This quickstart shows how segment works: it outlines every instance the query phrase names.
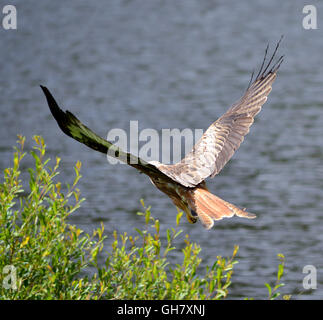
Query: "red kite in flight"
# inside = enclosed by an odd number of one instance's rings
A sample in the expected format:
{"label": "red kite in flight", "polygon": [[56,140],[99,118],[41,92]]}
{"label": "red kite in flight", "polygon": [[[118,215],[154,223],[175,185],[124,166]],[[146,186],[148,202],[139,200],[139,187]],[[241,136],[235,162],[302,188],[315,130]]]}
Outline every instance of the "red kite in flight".
{"label": "red kite in flight", "polygon": [[51,112],[63,132],[69,136],[93,149],[106,154],[109,150],[109,155],[113,154],[119,159],[123,159],[126,163],[149,176],[152,183],[161,191],[171,198],[175,205],[186,213],[189,222],[194,223],[199,219],[206,229],[210,229],[216,220],[236,215],[240,217],[252,219],[256,216],[241,209],[209,192],[206,186],[205,179],[217,175],[239,147],[253,122],[255,117],[260,111],[270,92],[278,70],[283,60],[283,55],[274,62],[273,61],[280,43],[279,41],[270,59],[266,63],[268,45],[265,52],[265,56],[258,74],[254,80],[252,76],[248,87],[242,98],[232,105],[229,110],[211,125],[189,153],[178,163],[171,165],[165,165],[157,161],[147,162],[129,153],[124,152],[119,148],[96,134],[82,123],[69,111],[62,111],[49,91],[46,87],[41,86],[46,98]]}

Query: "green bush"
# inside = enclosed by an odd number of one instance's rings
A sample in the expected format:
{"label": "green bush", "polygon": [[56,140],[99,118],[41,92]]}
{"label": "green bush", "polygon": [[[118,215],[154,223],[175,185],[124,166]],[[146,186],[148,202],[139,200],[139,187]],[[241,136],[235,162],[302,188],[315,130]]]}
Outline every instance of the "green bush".
{"label": "green bush", "polygon": [[[20,165],[25,155],[23,148],[25,139],[19,135],[19,146],[15,148],[13,166],[4,170],[4,181],[0,186],[0,299],[221,299],[227,297],[238,247],[234,248],[232,257],[227,259],[218,256],[212,267],[207,267],[203,278],[197,275],[197,269],[201,262],[199,255],[201,248],[189,240],[188,236],[184,237],[183,259],[181,264],[170,265],[168,252],[175,250],[174,241],[182,231],[179,226],[182,213],[177,213],[176,228],[169,228],[163,238],[160,233],[159,220],[152,217],[148,206],[142,214],[144,228],[135,230],[136,236],[113,233],[112,249],[106,253],[102,251],[105,238],[103,225],[90,235],[68,223],[68,216],[78,208],[83,200],[76,186],[80,178],[80,161],[75,164],[75,178],[72,185],[67,185],[67,192],[62,192],[61,183],[56,181],[60,159],[56,157],[56,162],[53,168],[48,165],[49,159],[45,159],[45,143],[39,135],[34,137],[36,144],[31,153],[35,163],[35,169],[29,169],[29,192],[24,191],[20,176]],[[104,258],[104,263],[98,263],[99,255]],[[90,275],[89,269],[94,267],[96,271]]]}

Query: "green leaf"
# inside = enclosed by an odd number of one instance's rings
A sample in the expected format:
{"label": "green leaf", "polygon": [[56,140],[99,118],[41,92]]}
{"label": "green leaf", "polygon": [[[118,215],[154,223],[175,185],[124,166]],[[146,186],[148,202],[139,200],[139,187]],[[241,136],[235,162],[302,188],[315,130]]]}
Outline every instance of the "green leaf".
{"label": "green leaf", "polygon": [[267,283],[265,283],[266,288],[267,286],[269,297],[271,297],[272,293],[272,289],[270,285]]}
{"label": "green leaf", "polygon": [[134,229],[139,233],[141,237],[144,237],[143,233],[140,229],[136,228]]}

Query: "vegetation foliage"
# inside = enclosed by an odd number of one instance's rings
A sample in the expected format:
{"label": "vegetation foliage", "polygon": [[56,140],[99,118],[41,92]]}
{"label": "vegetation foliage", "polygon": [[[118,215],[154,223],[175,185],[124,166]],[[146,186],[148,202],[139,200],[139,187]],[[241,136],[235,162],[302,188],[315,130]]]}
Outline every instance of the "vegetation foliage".
{"label": "vegetation foliage", "polygon": [[[175,265],[170,264],[169,252],[177,249],[173,242],[183,231],[179,228],[182,212],[178,212],[175,228],[166,229],[166,235],[161,235],[159,220],[152,217],[150,209],[142,202],[145,211],[139,214],[143,220],[143,228],[135,229],[136,235],[119,234],[114,230],[112,246],[107,252],[103,252],[106,235],[103,224],[90,235],[68,222],[68,217],[79,208],[82,200],[77,184],[81,177],[80,173],[81,163],[77,162],[74,168],[75,176],[73,183],[65,188],[57,180],[60,159],[56,158],[54,167],[49,166],[49,159],[45,157],[46,146],[42,137],[34,136],[35,145],[30,153],[34,160],[35,167],[29,169],[29,186],[23,186],[21,179],[21,163],[26,154],[23,149],[25,138],[18,135],[18,145],[15,149],[12,167],[4,170],[4,181],[0,185],[0,299],[202,299],[222,299],[227,297],[237,253],[238,247],[234,248],[231,258],[218,257],[212,266],[206,268],[204,276],[199,276],[197,272],[201,262],[199,245],[190,241],[189,236],[185,236],[182,252],[182,263]],[[267,284],[270,299],[278,297],[279,282],[283,272],[284,266],[282,262],[279,267],[278,281],[273,289]]]}

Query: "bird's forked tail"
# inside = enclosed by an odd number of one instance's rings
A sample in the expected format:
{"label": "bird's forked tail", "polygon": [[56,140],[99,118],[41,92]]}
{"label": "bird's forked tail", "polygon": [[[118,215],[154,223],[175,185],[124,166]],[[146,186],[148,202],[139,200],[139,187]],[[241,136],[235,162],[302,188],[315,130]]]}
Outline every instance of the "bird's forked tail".
{"label": "bird's forked tail", "polygon": [[244,218],[252,219],[257,217],[255,214],[249,213],[224,200],[209,192],[206,187],[198,187],[188,192],[191,194],[188,198],[190,206],[193,212],[192,213],[198,216],[202,224],[206,229],[210,229],[214,224],[214,220],[220,220],[223,218],[229,218],[235,215]]}

